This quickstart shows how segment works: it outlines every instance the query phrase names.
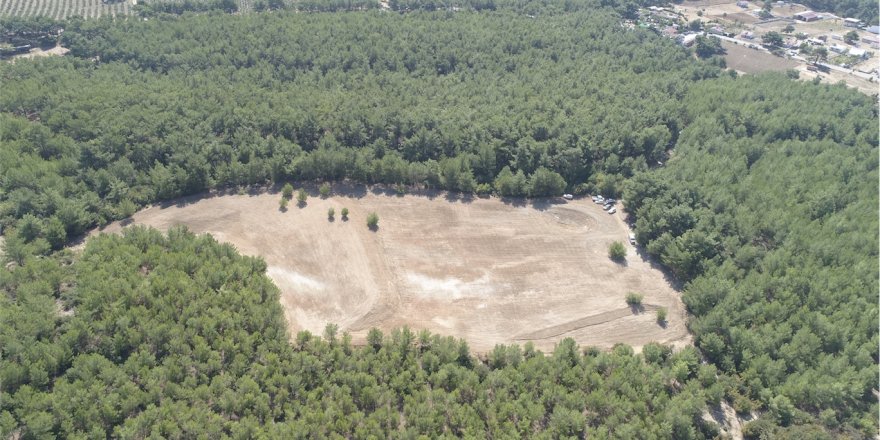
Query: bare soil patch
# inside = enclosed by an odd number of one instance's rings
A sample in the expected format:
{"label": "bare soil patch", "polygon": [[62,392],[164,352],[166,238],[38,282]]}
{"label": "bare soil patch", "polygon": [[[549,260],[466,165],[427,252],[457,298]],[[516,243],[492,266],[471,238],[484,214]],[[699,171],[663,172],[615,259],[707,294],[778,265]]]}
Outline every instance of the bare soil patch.
{"label": "bare soil patch", "polygon": [[45,50],[38,48],[33,49],[27,53],[15,55],[9,58],[12,60],[23,59],[31,59],[40,57],[53,56],[61,56],[66,55],[70,50],[61,46],[56,46],[49,49]]}
{"label": "bare soil patch", "polygon": [[[727,67],[745,73],[754,74],[771,71],[784,71],[798,67],[800,63],[794,60],[784,58],[773,55],[762,50],[753,49],[726,41],[721,41],[722,46],[726,51],[725,59]],[[756,45],[761,43],[755,42]]]}
{"label": "bare soil patch", "polygon": [[[629,246],[626,264],[613,263],[607,256],[608,245],[616,240],[627,242],[628,231],[620,213],[611,216],[589,200],[521,202],[510,203],[495,199],[462,199],[446,194],[392,196],[350,189],[327,199],[309,197],[306,207],[278,210],[280,194],[229,195],[192,199],[146,209],[136,214],[127,224],[144,224],[162,229],[181,224],[235,245],[242,253],[264,257],[268,265],[268,274],[281,289],[281,301],[292,334],[302,329],[318,333],[330,322],[351,333],[356,343],[363,341],[369,328],[388,329],[404,326],[465,338],[475,352],[488,351],[495,345],[533,341],[539,349],[550,350],[561,338],[573,337],[579,344],[606,347],[625,342],[637,348],[650,341],[683,345],[692,342],[685,326],[686,313],[678,294],[660,272]],[[632,290],[643,294],[646,306],[640,312],[628,309],[624,297]],[[657,325],[655,308],[660,306],[668,308],[668,326]],[[369,212],[377,212],[380,218],[378,230],[368,230],[365,220]],[[342,221],[338,214],[344,206],[350,210],[349,221]],[[337,212],[336,221],[328,221],[327,210],[332,206]],[[116,222],[103,231],[118,232],[123,226]]]}

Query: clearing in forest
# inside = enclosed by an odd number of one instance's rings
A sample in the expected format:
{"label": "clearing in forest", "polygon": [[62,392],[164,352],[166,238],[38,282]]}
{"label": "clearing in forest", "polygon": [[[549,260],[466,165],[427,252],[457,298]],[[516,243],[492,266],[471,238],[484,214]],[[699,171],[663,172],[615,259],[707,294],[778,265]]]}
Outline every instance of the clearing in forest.
{"label": "clearing in forest", "polygon": [[[725,49],[726,53],[724,57],[727,67],[744,73],[755,74],[771,71],[784,71],[798,67],[801,64],[797,61],[776,56],[763,50],[753,49],[723,40],[720,45]],[[756,45],[761,44],[756,41]]]}
{"label": "clearing in forest", "polygon": [[[682,301],[664,276],[627,243],[628,256],[624,265],[608,259],[608,245],[613,241],[627,242],[628,230],[619,213],[610,215],[589,200],[507,203],[497,199],[461,199],[446,193],[397,196],[350,188],[337,191],[336,195],[322,200],[314,191],[303,208],[292,202],[286,211],[279,210],[280,194],[228,195],[188,199],[139,211],[128,223],[148,225],[162,229],[182,224],[199,233],[209,233],[221,241],[230,242],[245,254],[262,256],[268,264],[268,274],[281,290],[281,302],[292,333],[305,329],[320,334],[327,323],[335,323],[352,334],[356,343],[363,341],[368,330],[375,327],[386,330],[402,326],[465,338],[473,350],[484,353],[498,344],[534,342],[538,349],[549,350],[562,338],[571,337],[583,346],[609,347],[624,342],[638,348],[651,341],[681,345],[690,343]],[[624,301],[628,291],[644,294],[642,310],[631,310]],[[372,211],[380,216],[378,230],[367,229],[365,218]],[[656,310],[662,306],[668,310],[667,326],[657,325]],[[350,211],[348,222],[339,217],[343,206]],[[121,223],[105,227],[104,232],[119,231]],[[335,221],[328,220],[328,208],[336,208]]]}

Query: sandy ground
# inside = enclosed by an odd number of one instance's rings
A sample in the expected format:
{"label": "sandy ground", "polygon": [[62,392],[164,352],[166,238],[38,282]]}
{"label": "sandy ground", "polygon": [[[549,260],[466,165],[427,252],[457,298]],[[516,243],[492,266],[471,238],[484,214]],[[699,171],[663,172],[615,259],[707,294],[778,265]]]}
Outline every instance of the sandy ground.
{"label": "sandy ground", "polygon": [[32,49],[30,52],[22,54],[16,55],[10,57],[11,60],[20,59],[26,59],[42,57],[49,56],[62,56],[68,53],[70,49],[60,46],[56,46],[50,49],[44,50],[37,48]]}
{"label": "sandy ground", "polygon": [[[578,343],[606,348],[622,342],[638,348],[651,341],[681,345],[692,343],[685,325],[685,309],[670,283],[629,245],[626,264],[613,263],[606,254],[611,241],[627,241],[628,231],[620,213],[611,216],[589,200],[505,203],[497,199],[460,199],[444,193],[397,196],[350,188],[325,200],[312,196],[302,209],[293,202],[286,212],[279,211],[279,194],[229,195],[182,200],[175,204],[148,208],[136,214],[129,223],[165,228],[182,223],[198,233],[210,233],[219,240],[233,243],[242,253],[264,257],[268,265],[268,274],[281,289],[281,301],[292,333],[305,329],[318,334],[330,322],[351,333],[356,344],[374,327],[386,330],[402,326],[465,338],[476,353],[491,350],[496,344],[533,341],[540,350],[551,350],[560,339],[572,336]],[[623,301],[629,291],[644,293],[644,310],[632,311]],[[364,218],[374,210],[380,217],[378,231],[367,229]],[[661,306],[669,310],[667,326],[657,325],[655,309]],[[338,214],[344,206],[350,210],[349,221],[342,221]],[[327,212],[330,207],[336,208],[336,221],[328,221]],[[117,222],[103,231],[116,232],[123,227]]]}
{"label": "sandy ground", "polygon": [[722,435],[735,440],[742,440],[744,437],[742,431],[744,425],[749,422],[753,421],[758,417],[754,414],[750,414],[745,416],[739,416],[736,412],[726,401],[722,400],[719,405],[710,406],[705,410],[702,418],[708,422],[717,424],[720,430]]}

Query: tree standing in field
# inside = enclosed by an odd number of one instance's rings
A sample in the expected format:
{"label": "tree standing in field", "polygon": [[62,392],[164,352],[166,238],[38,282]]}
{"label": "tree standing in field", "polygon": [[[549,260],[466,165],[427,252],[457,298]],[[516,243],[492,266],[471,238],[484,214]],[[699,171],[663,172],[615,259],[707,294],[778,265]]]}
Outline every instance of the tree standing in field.
{"label": "tree standing in field", "polygon": [[814,64],[820,61],[826,61],[828,56],[828,50],[823,46],[819,46],[812,50],[812,54],[813,58],[812,61]]}
{"label": "tree standing in field", "polygon": [[773,31],[769,31],[762,37],[762,41],[765,46],[780,47],[784,44],[784,39],[780,33]]}
{"label": "tree standing in field", "polygon": [[283,197],[280,200],[279,205],[279,209],[283,212],[285,212],[287,209],[288,203],[288,199]]}
{"label": "tree standing in field", "polygon": [[297,198],[298,204],[300,207],[304,207],[306,205],[307,201],[308,195],[304,189],[300,189],[297,194]]}
{"label": "tree standing in field", "polygon": [[854,31],[850,31],[844,35],[844,41],[848,44],[853,44],[853,43],[858,41],[859,39],[859,35],[856,31],[852,30]]}
{"label": "tree standing in field", "polygon": [[660,307],[657,311],[657,320],[658,324],[663,325],[665,325],[667,320],[667,309],[664,307]]}
{"label": "tree standing in field", "polygon": [[377,214],[375,212],[371,212],[367,217],[367,226],[372,230],[376,230],[378,227],[379,218]]}
{"label": "tree standing in field", "polygon": [[628,305],[632,307],[641,307],[643,299],[643,295],[635,292],[631,292],[626,295],[625,300]]}
{"label": "tree standing in field", "polygon": [[625,260],[627,253],[626,248],[622,242],[616,241],[609,246],[609,257],[613,260],[619,262]]}
{"label": "tree standing in field", "polygon": [[293,187],[290,183],[286,183],[282,188],[282,197],[285,199],[290,200],[292,197],[294,188]]}
{"label": "tree standing in field", "polygon": [[349,212],[348,208],[343,207],[341,211],[341,217],[343,221],[347,221],[348,219]]}
{"label": "tree standing in field", "polygon": [[333,221],[335,217],[335,209],[332,207],[328,209],[328,220]]}

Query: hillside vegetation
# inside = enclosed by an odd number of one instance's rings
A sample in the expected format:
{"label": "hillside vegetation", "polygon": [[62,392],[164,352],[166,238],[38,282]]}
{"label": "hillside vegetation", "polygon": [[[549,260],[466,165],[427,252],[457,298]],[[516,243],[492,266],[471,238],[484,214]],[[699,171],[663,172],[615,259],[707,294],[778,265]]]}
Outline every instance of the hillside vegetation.
{"label": "hillside vegetation", "polygon": [[472,358],[466,342],[403,328],[386,335],[374,330],[366,347],[355,348],[330,325],[321,339],[303,332],[289,345],[276,289],[265,275],[263,260],[238,256],[232,246],[176,228],[165,236],[156,230],[134,228],[119,236],[106,235],[90,240],[81,258],[69,267],[52,260],[30,259],[23,267],[0,276],[0,339],[3,349],[3,399],[0,426],[4,434],[19,433],[25,438],[72,437],[256,438],[304,438],[337,435],[362,438],[396,432],[404,438],[425,434],[435,437],[489,436],[554,438],[590,435],[625,437],[643,436],[694,438],[715,432],[699,418],[706,389],[719,388],[713,367],[701,364],[694,348],[673,355],[669,348],[651,345],[642,358],[623,345],[608,353],[592,350],[584,353],[568,338],[548,357],[528,346],[498,346],[483,364]]}
{"label": "hillside vegetation", "polygon": [[[739,385],[730,393],[743,411],[755,406],[754,401],[790,407],[776,421],[788,424],[817,415],[829,428],[863,413],[862,427],[875,429],[878,341],[878,191],[876,107],[858,105],[860,97],[838,94],[840,87],[793,87],[782,77],[751,77],[700,84],[692,90],[688,100],[689,126],[683,131],[668,167],[635,177],[627,193],[626,204],[635,214],[638,239],[682,280],[690,280],[682,298],[695,316],[690,325],[705,356],[722,370],[734,375]],[[821,113],[804,109],[822,108]]]}
{"label": "hillside vegetation", "polygon": [[504,196],[559,195],[565,189],[594,188],[617,194],[622,179],[661,160],[680,129],[683,109],[678,102],[692,80],[720,75],[714,66],[688,62],[688,53],[644,31],[623,32],[610,11],[533,19],[513,13],[410,14],[404,17],[379,13],[208,15],[154,21],[86,21],[69,23],[63,38],[73,57],[2,66],[1,75],[14,86],[0,95],[3,139],[17,139],[1,152],[8,167],[5,202],[0,217],[5,226],[27,214],[62,223],[68,236],[80,234],[86,227],[126,216],[137,206],[219,187],[299,180],[348,178],[367,183],[410,184],[472,192],[500,191]]}
{"label": "hillside vegetation", "polygon": [[[63,38],[72,56],[0,65],[0,216],[8,265],[0,271],[0,382],[0,429],[26,436],[187,436],[280,437],[378,434],[519,437],[705,438],[716,433],[700,416],[705,407],[724,401],[759,418],[745,427],[748,437],[867,437],[876,435],[878,341],[878,111],[875,100],[839,85],[794,82],[778,74],[739,78],[648,31],[624,29],[615,10],[598,4],[550,2],[514,4],[485,11],[388,13],[376,12],[162,15],[149,21],[67,21]],[[146,229],[90,241],[81,259],[59,249],[91,227],[126,217],[147,204],[217,188],[343,179],[366,183],[402,184],[513,197],[558,195],[564,191],[623,194],[640,242],[682,281],[698,349],[675,354],[654,344],[635,356],[624,346],[606,354],[565,342],[547,359],[524,347],[501,347],[482,360],[468,356],[466,342],[401,330],[356,349],[330,327],[323,340],[304,334],[287,346],[274,289],[263,275],[265,263],[179,229],[166,236]]]}

